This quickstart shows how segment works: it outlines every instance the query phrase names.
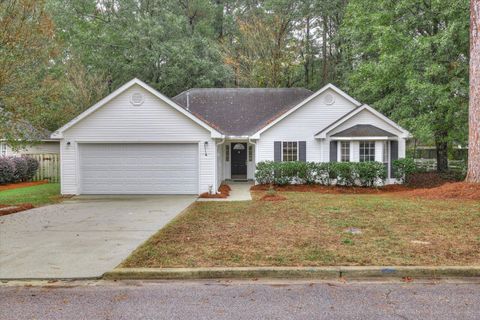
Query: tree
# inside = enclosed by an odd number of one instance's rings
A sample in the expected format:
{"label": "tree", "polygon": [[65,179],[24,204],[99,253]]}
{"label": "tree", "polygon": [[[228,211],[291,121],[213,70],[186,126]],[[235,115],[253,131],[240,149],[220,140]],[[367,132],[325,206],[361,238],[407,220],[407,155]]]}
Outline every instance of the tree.
{"label": "tree", "polygon": [[470,90],[469,113],[469,143],[468,164],[468,168],[466,180],[468,182],[480,183],[480,33],[480,0],[471,0],[470,9]]}
{"label": "tree", "polygon": [[435,143],[437,151],[437,170],[441,172],[448,169],[448,148],[454,143],[465,143],[467,136],[466,126],[468,110],[468,0],[428,1],[403,0],[395,1],[385,0],[373,2],[368,0],[352,0],[348,6],[342,36],[345,41],[346,61],[351,71],[347,73],[346,81],[349,91],[359,99],[374,106],[410,130],[423,141],[431,140]]}
{"label": "tree", "polygon": [[9,0],[0,2],[0,138],[6,138],[11,144],[15,144],[17,140],[29,138],[23,124],[27,121],[34,125],[38,125],[40,121],[34,121],[45,111],[44,105],[56,97],[59,93],[59,88],[55,83],[54,65],[50,62],[58,55],[55,40],[54,26],[51,19],[45,11],[43,1],[29,0],[19,1]]}

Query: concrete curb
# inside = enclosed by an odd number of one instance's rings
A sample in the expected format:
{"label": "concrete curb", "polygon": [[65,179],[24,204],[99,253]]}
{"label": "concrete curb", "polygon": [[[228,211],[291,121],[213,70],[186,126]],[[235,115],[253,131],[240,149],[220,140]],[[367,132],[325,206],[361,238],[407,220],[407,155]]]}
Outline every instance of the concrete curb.
{"label": "concrete curb", "polygon": [[264,267],[206,268],[118,268],[104,274],[103,279],[111,280],[158,279],[174,279],[181,280],[204,279],[219,279],[223,278],[240,279],[262,278],[283,279],[336,279],[341,278],[354,279],[377,278],[403,278],[407,277],[416,278],[451,278],[480,277],[480,266],[441,266],[437,267],[423,266],[339,266],[337,267]]}

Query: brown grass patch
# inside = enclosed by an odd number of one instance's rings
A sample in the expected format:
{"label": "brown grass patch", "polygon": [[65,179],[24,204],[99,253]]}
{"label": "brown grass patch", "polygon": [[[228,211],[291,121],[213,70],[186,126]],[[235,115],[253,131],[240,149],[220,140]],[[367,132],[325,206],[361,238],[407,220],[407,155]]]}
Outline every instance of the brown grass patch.
{"label": "brown grass patch", "polygon": [[0,185],[0,191],[15,189],[33,186],[44,184],[48,183],[50,181],[46,180],[42,180],[44,181],[27,182],[11,183],[13,184]]}
{"label": "brown grass patch", "polygon": [[[338,265],[480,265],[480,201],[433,200],[373,194],[323,194],[316,192],[279,192],[288,199],[284,201],[258,201],[264,193],[254,192],[254,201],[236,202],[203,202],[193,204],[187,211],[161,230],[140,247],[123,263],[123,267],[188,267],[241,266],[315,266]],[[351,234],[344,231],[350,228],[360,229],[362,234]]]}
{"label": "brown grass patch", "polygon": [[263,201],[281,201],[286,200],[286,197],[276,194],[266,194],[259,198]]}

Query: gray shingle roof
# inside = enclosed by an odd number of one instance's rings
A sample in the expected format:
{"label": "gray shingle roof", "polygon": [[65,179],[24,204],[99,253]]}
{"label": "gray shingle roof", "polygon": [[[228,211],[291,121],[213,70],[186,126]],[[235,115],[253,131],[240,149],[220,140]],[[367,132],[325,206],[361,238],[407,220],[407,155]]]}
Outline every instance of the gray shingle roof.
{"label": "gray shingle roof", "polygon": [[314,93],[309,90],[300,88],[212,88],[210,89],[191,89],[183,92],[173,98],[173,101],[202,119],[216,128],[226,135],[230,135],[239,136],[252,134]]}
{"label": "gray shingle roof", "polygon": [[370,125],[360,124],[361,125],[356,125],[346,129],[331,136],[336,137],[365,137],[369,136],[380,137],[392,137],[397,136],[394,134],[374,126]]}

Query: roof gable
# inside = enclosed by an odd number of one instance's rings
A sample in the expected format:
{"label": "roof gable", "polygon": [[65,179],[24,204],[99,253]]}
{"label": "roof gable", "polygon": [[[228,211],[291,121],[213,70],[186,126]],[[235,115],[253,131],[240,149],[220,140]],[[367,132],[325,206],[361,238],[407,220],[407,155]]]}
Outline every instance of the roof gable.
{"label": "roof gable", "polygon": [[365,104],[360,107],[355,109],[348,113],[344,115],[334,122],[320,131],[315,135],[315,138],[325,139],[328,133],[338,127],[342,124],[351,119],[361,112],[365,110],[369,112],[386,123],[402,133],[404,138],[408,138],[412,135],[406,130],[393,121],[376,110],[368,105]]}
{"label": "roof gable", "polygon": [[253,134],[252,138],[256,139],[260,139],[260,134],[264,132],[275,125],[283,119],[287,117],[291,114],[305,105],[328,90],[331,90],[338,94],[342,97],[356,106],[360,106],[362,104],[356,100],[334,85],[332,84],[328,84],[323,87],[300,102],[276,118]]}
{"label": "roof gable", "polygon": [[93,113],[97,110],[134,85],[138,85],[158,98],[174,109],[186,116],[202,127],[210,131],[213,138],[220,138],[224,136],[217,130],[194,115],[178,105],[167,97],[163,95],[156,90],[137,78],[134,78],[101,100],[91,107],[86,110],[56,131],[51,136],[52,138],[57,139],[63,138],[63,132],[64,132]]}

